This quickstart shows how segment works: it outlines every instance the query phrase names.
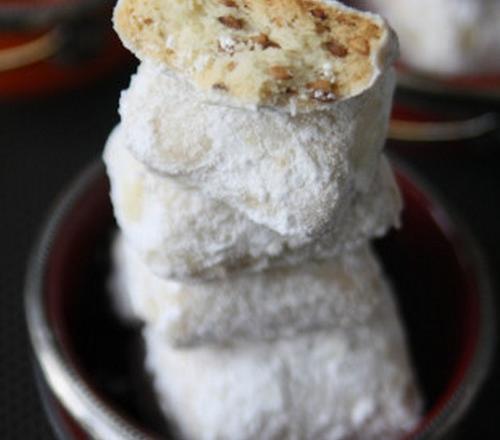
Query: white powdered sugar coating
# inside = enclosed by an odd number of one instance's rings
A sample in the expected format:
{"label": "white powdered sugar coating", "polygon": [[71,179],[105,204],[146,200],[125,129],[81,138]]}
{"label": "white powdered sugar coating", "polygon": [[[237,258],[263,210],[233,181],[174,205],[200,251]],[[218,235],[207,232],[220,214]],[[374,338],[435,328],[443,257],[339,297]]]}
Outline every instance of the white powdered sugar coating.
{"label": "white powdered sugar coating", "polygon": [[358,327],[306,334],[294,339],[240,343],[219,347],[205,347],[189,350],[176,350],[169,346],[161,333],[157,333],[152,327],[146,327],[144,334],[147,348],[146,365],[153,376],[154,385],[164,413],[187,440],[217,440],[325,439],[334,440],[355,439],[400,439],[413,428],[418,419],[421,405],[406,351],[404,338],[390,293],[387,289],[383,293],[378,310],[365,324]]}
{"label": "white powdered sugar coating", "polygon": [[407,64],[418,70],[431,73],[446,74],[467,74],[500,72],[500,2],[496,0],[369,0],[365,2],[369,8],[385,15],[398,34],[400,40],[402,57]]}
{"label": "white powdered sugar coating", "polygon": [[248,270],[257,271],[269,267],[295,265],[311,259],[323,259],[333,257],[362,245],[372,238],[381,236],[392,226],[398,224],[401,202],[398,189],[387,161],[383,158],[368,192],[357,192],[342,216],[315,238],[280,234],[264,226],[256,224],[239,211],[177,183],[174,179],[155,174],[133,157],[127,149],[123,128],[119,126],[108,141],[104,156],[111,183],[111,193],[116,218],[127,239],[155,274],[161,277],[181,279],[197,276],[207,278],[222,277],[227,273],[236,270]]}
{"label": "white powdered sugar coating", "polygon": [[317,234],[341,215],[358,189],[367,189],[378,169],[379,156],[385,140],[394,84],[394,76],[392,70],[382,75],[371,89],[357,97],[336,103],[330,110],[293,115],[268,109],[251,110],[207,103],[188,83],[174,78],[151,63],[143,63],[128,90],[122,95],[120,111],[127,144],[136,158],[154,171],[177,179],[185,185],[198,190],[201,194],[223,202],[243,213],[253,222],[267,227],[283,235],[293,235],[304,237]]}
{"label": "white powdered sugar coating", "polygon": [[239,1],[119,0],[114,16],[115,25],[124,42],[142,58],[142,64],[120,102],[121,123],[109,138],[104,157],[111,183],[111,196],[120,229],[113,246],[114,273],[110,283],[115,305],[125,320],[142,321],[146,346],[146,369],[151,373],[160,406],[175,432],[187,440],[294,440],[399,439],[411,430],[418,420],[421,405],[391,291],[369,242],[400,222],[401,198],[383,151],[395,84],[393,62],[398,41],[380,17],[351,10],[334,1]]}
{"label": "white powdered sugar coating", "polygon": [[323,262],[310,262],[297,267],[274,269],[253,273],[236,273],[222,280],[178,282],[160,279],[153,274],[120,235],[114,243],[114,263],[117,270],[115,277],[117,290],[114,297],[124,297],[122,303],[129,304],[134,315],[154,328],[164,336],[166,342],[173,346],[196,346],[206,344],[218,344],[238,341],[296,337],[300,334],[327,328],[352,328],[364,324],[376,309],[383,291],[388,290],[376,258],[368,246]]}

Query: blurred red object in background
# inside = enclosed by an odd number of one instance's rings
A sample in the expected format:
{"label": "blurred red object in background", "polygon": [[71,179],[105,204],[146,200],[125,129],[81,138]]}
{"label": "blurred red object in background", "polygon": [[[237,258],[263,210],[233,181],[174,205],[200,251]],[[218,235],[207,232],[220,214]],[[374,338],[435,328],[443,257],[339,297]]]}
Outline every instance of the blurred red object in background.
{"label": "blurred red object in background", "polygon": [[111,26],[111,14],[114,1],[105,0],[4,0],[0,4],[0,98],[15,98],[35,96],[75,88],[104,76],[128,62],[131,58],[118,39]]}

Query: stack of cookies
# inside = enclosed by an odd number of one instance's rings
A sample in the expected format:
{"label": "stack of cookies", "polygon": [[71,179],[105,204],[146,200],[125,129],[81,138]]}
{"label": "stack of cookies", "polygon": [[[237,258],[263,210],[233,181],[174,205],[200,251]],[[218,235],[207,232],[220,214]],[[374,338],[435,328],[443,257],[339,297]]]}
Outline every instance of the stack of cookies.
{"label": "stack of cookies", "polygon": [[123,41],[143,62],[120,102],[121,123],[111,135],[104,155],[111,183],[111,196],[121,232],[114,246],[114,291],[126,315],[143,320],[146,345],[146,367],[151,374],[160,405],[172,426],[186,439],[396,439],[413,428],[419,416],[419,398],[391,290],[369,243],[398,223],[401,201],[392,171],[382,153],[394,86],[393,62],[397,48],[395,36],[380,17],[351,9],[331,0],[120,0],[115,11],[115,26]]}

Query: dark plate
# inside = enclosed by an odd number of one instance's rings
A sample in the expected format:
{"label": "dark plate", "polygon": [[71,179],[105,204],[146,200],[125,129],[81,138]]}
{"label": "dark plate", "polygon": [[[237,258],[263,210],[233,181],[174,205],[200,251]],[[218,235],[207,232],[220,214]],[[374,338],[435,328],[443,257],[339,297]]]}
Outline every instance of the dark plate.
{"label": "dark plate", "polygon": [[[72,428],[59,431],[69,432],[69,439],[84,438],[86,430],[99,439],[131,439],[168,436],[146,392],[147,386],[140,372],[140,347],[136,329],[126,328],[112,313],[106,290],[106,281],[109,274],[109,243],[115,228],[108,193],[109,189],[102,165],[97,162],[83,173],[60,200],[45,227],[31,260],[26,287],[26,312],[34,350],[43,381],[54,396],[46,406],[52,408],[52,421]],[[402,228],[376,243],[376,248],[394,285],[408,334],[410,349],[426,401],[425,415],[411,439],[438,438],[451,432],[470,405],[489,367],[493,343],[491,290],[484,263],[466,233],[432,196],[400,169],[397,177],[405,200]]]}
{"label": "dark plate", "polygon": [[452,76],[434,75],[418,72],[401,64],[400,63],[398,71],[398,82],[400,86],[416,91],[446,96],[473,98],[477,98],[498,103],[500,100],[500,72],[498,73],[471,75],[456,75]]}

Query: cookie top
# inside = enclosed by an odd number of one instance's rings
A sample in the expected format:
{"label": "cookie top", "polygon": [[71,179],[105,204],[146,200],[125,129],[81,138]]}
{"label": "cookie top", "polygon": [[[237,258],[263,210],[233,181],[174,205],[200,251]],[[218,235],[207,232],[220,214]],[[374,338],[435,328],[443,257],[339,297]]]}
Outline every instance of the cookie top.
{"label": "cookie top", "polygon": [[383,19],[376,15],[355,10],[331,0],[119,0],[114,15],[115,27],[122,40],[139,58],[154,60],[193,83],[199,89],[212,93],[220,98],[233,100],[238,105],[285,107],[290,106],[299,110],[316,109],[359,94],[371,86],[379,75],[391,65],[397,51],[396,38]]}

